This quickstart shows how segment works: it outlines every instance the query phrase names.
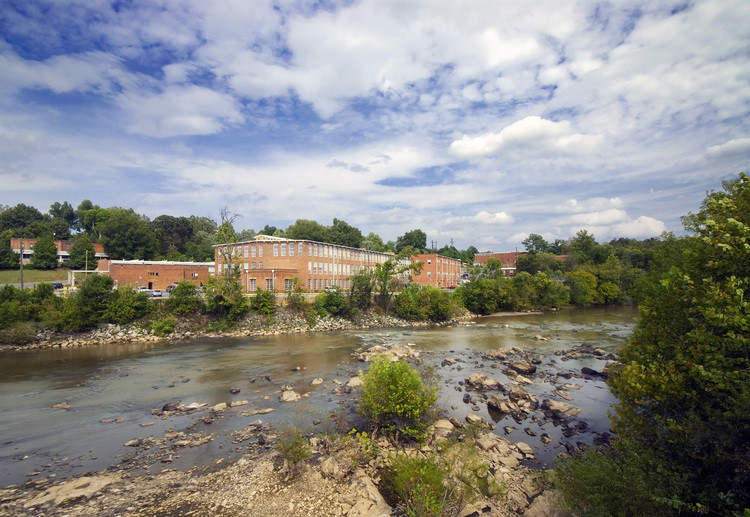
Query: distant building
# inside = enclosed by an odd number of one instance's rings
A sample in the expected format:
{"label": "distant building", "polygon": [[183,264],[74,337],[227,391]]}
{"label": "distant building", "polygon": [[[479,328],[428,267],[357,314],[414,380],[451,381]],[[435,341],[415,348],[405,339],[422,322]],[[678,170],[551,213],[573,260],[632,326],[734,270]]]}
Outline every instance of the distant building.
{"label": "distant building", "polygon": [[271,291],[288,291],[292,289],[292,282],[295,277],[299,280],[303,289],[309,291],[319,291],[335,286],[343,290],[350,289],[350,277],[363,268],[374,270],[375,265],[394,258],[394,254],[313,241],[290,239],[259,234],[253,240],[215,246],[215,268],[217,274],[226,274],[230,266],[225,257],[240,267],[240,280],[246,293],[251,293],[261,289]]}
{"label": "distant building", "polygon": [[140,287],[145,287],[149,289],[165,289],[170,285],[185,280],[189,281],[198,286],[204,283],[214,273],[214,262],[208,262],[148,261],[140,260],[101,260],[96,272],[111,276],[117,285]]}
{"label": "distant building", "polygon": [[412,262],[421,262],[423,265],[419,274],[412,273],[411,278],[412,282],[421,285],[430,285],[442,288],[452,288],[457,286],[461,277],[461,261],[458,259],[447,257],[432,253],[434,254],[419,254],[412,257]]}
{"label": "distant building", "polygon": [[[10,246],[14,253],[21,255],[21,244],[23,244],[23,263],[30,263],[34,245],[38,239],[16,238],[11,238],[10,242]],[[56,240],[54,243],[57,249],[57,254],[58,264],[63,264],[67,261],[70,251],[74,245],[74,241],[68,240]],[[95,249],[95,257],[91,257],[90,269],[94,269],[98,259],[103,259],[108,257],[104,250],[103,245],[98,243],[92,243]]]}
{"label": "distant building", "polygon": [[476,254],[474,260],[475,264],[487,265],[488,258],[492,258],[501,261],[501,268],[505,277],[510,277],[514,276],[517,268],[517,264],[518,256],[526,253],[510,252],[502,252],[500,253],[480,253]]}

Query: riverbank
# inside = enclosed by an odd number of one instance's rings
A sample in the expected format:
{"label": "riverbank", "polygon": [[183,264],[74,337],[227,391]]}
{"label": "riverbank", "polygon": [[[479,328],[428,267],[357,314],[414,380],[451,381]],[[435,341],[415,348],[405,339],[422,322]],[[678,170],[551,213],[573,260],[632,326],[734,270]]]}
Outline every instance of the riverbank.
{"label": "riverbank", "polygon": [[177,320],[173,332],[160,336],[148,325],[131,324],[127,325],[108,324],[85,332],[71,333],[44,331],[38,333],[34,341],[26,345],[0,345],[0,352],[20,352],[53,348],[70,348],[164,341],[175,342],[201,338],[218,338],[279,335],[284,334],[349,330],[360,330],[378,328],[425,328],[452,325],[473,319],[477,316],[469,313],[439,323],[424,321],[419,322],[403,320],[392,315],[377,314],[373,312],[360,316],[353,320],[333,317],[318,318],[312,326],[302,315],[287,311],[280,311],[270,322],[265,316],[255,315],[249,316],[229,330],[211,331],[207,322],[193,318],[182,318]]}

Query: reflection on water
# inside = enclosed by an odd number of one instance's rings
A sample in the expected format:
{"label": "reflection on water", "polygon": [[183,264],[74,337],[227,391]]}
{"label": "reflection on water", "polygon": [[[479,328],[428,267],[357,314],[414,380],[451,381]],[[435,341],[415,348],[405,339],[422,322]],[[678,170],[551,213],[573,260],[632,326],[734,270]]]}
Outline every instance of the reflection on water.
{"label": "reflection on water", "polygon": [[[340,407],[341,398],[331,395],[334,380],[345,382],[365,365],[352,361],[352,352],[360,346],[384,342],[396,344],[415,343],[424,353],[424,366],[431,366],[442,378],[441,407],[462,420],[472,409],[462,402],[463,392],[456,391],[455,386],[474,371],[482,371],[509,385],[513,382],[480,358],[484,351],[518,346],[544,357],[543,368],[578,369],[587,365],[599,370],[604,363],[591,357],[565,363],[551,353],[587,342],[613,352],[618,349],[633,328],[634,309],[591,309],[522,316],[479,318],[474,325],[420,330],[398,329],[297,334],[264,337],[199,340],[176,344],[158,343],[103,346],[79,349],[47,350],[0,356],[0,405],[3,421],[0,437],[0,485],[25,482],[27,473],[80,473],[117,464],[117,456],[130,451],[122,445],[133,437],[162,436],[167,428],[183,429],[196,423],[201,414],[177,416],[162,420],[149,412],[173,400],[213,404],[246,399],[250,405],[232,410],[203,431],[215,433],[216,441],[183,454],[186,462],[200,463],[228,455],[229,447],[221,448],[229,431],[242,428],[259,417],[240,417],[238,409],[271,407],[277,410],[261,418],[267,422],[325,414]],[[582,389],[571,392],[576,399],[570,402],[583,410],[579,417],[598,431],[607,431],[606,409],[613,401],[602,380],[573,379]],[[546,448],[537,438],[525,434],[521,425],[498,421],[498,433],[507,425],[518,427],[508,437],[515,441],[525,441],[536,448],[541,461],[549,461],[560,451],[553,448],[562,435],[550,422],[531,430],[537,434],[548,433],[555,440]],[[286,384],[309,396],[298,403],[286,405],[278,403],[278,392]],[[542,381],[527,389],[540,397],[548,397],[554,386]],[[439,366],[445,356],[459,357],[461,369]],[[315,377],[327,379],[323,386],[309,386]],[[49,408],[59,402],[68,402],[70,410]],[[476,414],[490,420],[485,403]],[[229,394],[230,387],[240,387],[240,394]],[[534,341],[535,335],[545,336],[549,341]],[[590,436],[580,436],[575,438],[585,442]],[[100,423],[120,418],[120,422]]]}

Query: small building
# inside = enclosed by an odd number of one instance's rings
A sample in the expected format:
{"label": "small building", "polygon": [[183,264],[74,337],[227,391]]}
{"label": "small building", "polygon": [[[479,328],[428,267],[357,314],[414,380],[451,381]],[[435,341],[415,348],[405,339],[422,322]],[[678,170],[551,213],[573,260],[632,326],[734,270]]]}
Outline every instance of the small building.
{"label": "small building", "polygon": [[[20,255],[23,244],[23,260],[24,264],[30,263],[34,245],[38,239],[18,238],[11,238],[10,242],[10,246],[13,252]],[[68,240],[56,240],[54,243],[57,249],[57,259],[59,266],[68,260],[70,250],[74,246],[74,241]],[[101,243],[92,243],[95,250],[95,257],[91,257],[90,262],[92,270],[98,259],[104,259],[108,257]]]}
{"label": "small building", "polygon": [[114,280],[116,285],[124,285],[136,287],[145,287],[149,289],[165,289],[170,285],[185,280],[189,281],[198,286],[202,285],[214,273],[214,262],[146,261],[142,260],[101,260],[96,271],[111,276]]}
{"label": "small building", "polygon": [[447,257],[432,253],[434,254],[420,254],[412,256],[412,262],[421,262],[423,265],[419,275],[412,271],[411,278],[412,282],[419,285],[429,285],[442,288],[455,288],[459,283],[461,276],[461,261],[458,259]]}
{"label": "small building", "polygon": [[487,265],[488,259],[491,258],[501,261],[501,268],[505,277],[510,277],[514,276],[517,268],[517,264],[518,256],[526,253],[510,252],[502,252],[500,253],[480,253],[476,254],[474,260],[475,264]]}

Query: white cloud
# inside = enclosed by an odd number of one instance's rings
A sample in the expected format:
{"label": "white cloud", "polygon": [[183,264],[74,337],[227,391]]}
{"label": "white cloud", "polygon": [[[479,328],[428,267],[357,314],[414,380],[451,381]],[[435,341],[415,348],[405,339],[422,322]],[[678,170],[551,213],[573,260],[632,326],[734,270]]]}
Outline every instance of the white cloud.
{"label": "white cloud", "polygon": [[227,126],[241,123],[243,119],[238,103],[231,97],[200,86],[176,86],[154,95],[125,95],[119,101],[122,107],[134,118],[128,127],[128,131],[155,137],[167,137],[183,135],[207,135],[219,132]]}
{"label": "white cloud", "polygon": [[492,213],[485,211],[481,211],[471,218],[476,222],[484,224],[493,225],[504,225],[509,224],[513,222],[513,217],[508,214],[504,212],[498,212]]}
{"label": "white cloud", "polygon": [[556,211],[566,213],[576,213],[590,211],[599,211],[611,209],[619,209],[625,206],[620,198],[592,198],[585,200],[579,201],[575,199],[571,199],[556,207]]}
{"label": "white cloud", "polygon": [[618,224],[613,227],[612,235],[625,237],[642,239],[657,236],[668,230],[662,221],[646,216],[640,216],[637,219],[623,222]]}
{"label": "white cloud", "polygon": [[706,155],[711,158],[716,158],[726,156],[733,156],[745,154],[750,154],[750,138],[738,138],[736,139],[732,139],[724,143],[708,147],[706,151]]}
{"label": "white cloud", "polygon": [[503,153],[507,152],[527,156],[544,156],[550,153],[563,154],[591,153],[602,144],[604,138],[600,135],[587,135],[573,132],[569,121],[556,122],[544,119],[538,116],[529,116],[506,127],[497,133],[488,133],[473,137],[465,135],[459,140],[453,141],[450,146],[450,151],[457,156],[467,158]]}

